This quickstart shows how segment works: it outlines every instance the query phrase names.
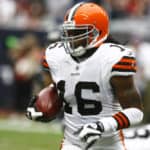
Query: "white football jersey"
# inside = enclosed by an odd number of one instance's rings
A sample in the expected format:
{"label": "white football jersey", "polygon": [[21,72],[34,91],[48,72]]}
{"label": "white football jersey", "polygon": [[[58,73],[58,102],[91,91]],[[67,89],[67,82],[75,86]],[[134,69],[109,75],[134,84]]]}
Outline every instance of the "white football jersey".
{"label": "white football jersey", "polygon": [[[64,133],[64,137],[75,145],[79,145],[80,142],[78,138],[74,133],[83,125],[87,123],[97,121],[102,118],[111,116],[121,110],[121,107],[118,101],[113,94],[113,90],[110,84],[110,80],[112,76],[116,75],[127,76],[135,74],[136,70],[136,66],[134,54],[131,50],[122,46],[111,43],[107,43],[103,44],[98,48],[96,52],[89,57],[83,61],[79,62],[75,61],[70,55],[66,53],[62,43],[58,42],[51,45],[47,48],[45,55],[45,63],[44,67],[50,70],[53,79],[57,86],[59,90],[59,94],[60,94],[64,101],[64,109],[65,111],[64,116],[65,128]],[[111,133],[113,134],[109,136],[115,137],[114,136],[119,134],[117,130],[116,133]]]}

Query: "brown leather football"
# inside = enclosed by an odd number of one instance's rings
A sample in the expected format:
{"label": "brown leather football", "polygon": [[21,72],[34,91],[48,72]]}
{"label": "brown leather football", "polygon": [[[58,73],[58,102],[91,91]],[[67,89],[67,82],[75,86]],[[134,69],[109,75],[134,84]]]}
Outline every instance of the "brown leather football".
{"label": "brown leather football", "polygon": [[52,84],[51,85],[43,89],[39,92],[38,97],[35,104],[36,110],[41,112],[43,113],[43,117],[48,118],[46,119],[51,119],[55,118],[58,113],[60,112],[62,105],[62,100],[60,99],[58,94],[57,91],[56,87]]}

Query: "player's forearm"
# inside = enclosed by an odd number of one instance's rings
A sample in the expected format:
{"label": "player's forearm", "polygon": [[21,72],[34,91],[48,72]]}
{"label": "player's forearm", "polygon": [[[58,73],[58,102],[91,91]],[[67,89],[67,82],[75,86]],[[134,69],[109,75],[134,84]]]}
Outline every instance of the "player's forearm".
{"label": "player's forearm", "polygon": [[134,125],[139,124],[143,119],[143,113],[140,109],[136,108],[127,108],[113,115],[112,117],[108,117],[100,119],[100,122],[102,122],[104,126],[104,132],[111,132],[121,129],[127,128]]}

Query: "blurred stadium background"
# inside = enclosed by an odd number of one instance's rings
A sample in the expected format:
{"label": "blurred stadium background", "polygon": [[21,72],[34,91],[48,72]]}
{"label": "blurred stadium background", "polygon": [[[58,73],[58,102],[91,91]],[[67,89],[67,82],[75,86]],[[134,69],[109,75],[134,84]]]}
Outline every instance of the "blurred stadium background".
{"label": "blurred stadium background", "polygon": [[[1,17],[0,26],[0,150],[17,150],[21,149],[36,150],[57,150],[59,149],[62,137],[62,121],[61,117],[54,121],[47,124],[37,123],[27,120],[24,115],[25,110],[30,98],[33,93],[37,93],[43,86],[40,63],[42,53],[49,43],[59,40],[59,27],[63,20],[64,14],[67,8],[82,0],[6,0],[0,0],[0,19]],[[135,81],[140,90],[145,109],[144,110],[145,115],[143,123],[139,126],[124,131],[128,150],[150,150],[149,140],[150,141],[150,93],[150,23],[150,0],[91,0],[91,1],[102,5],[108,12],[111,20],[110,25],[110,32],[114,38],[132,48],[136,51],[137,58],[138,70]]]}

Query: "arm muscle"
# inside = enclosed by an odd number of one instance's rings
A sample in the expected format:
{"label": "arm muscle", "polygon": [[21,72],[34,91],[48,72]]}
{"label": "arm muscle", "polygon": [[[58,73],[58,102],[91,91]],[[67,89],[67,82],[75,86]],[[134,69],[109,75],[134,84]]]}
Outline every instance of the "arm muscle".
{"label": "arm muscle", "polygon": [[125,108],[135,107],[141,109],[142,109],[142,106],[140,94],[138,92],[134,84],[134,81],[132,76],[124,77],[119,76],[115,76],[113,77],[112,77],[110,82],[111,82],[112,87],[114,91],[114,95],[119,101],[122,107]]}

